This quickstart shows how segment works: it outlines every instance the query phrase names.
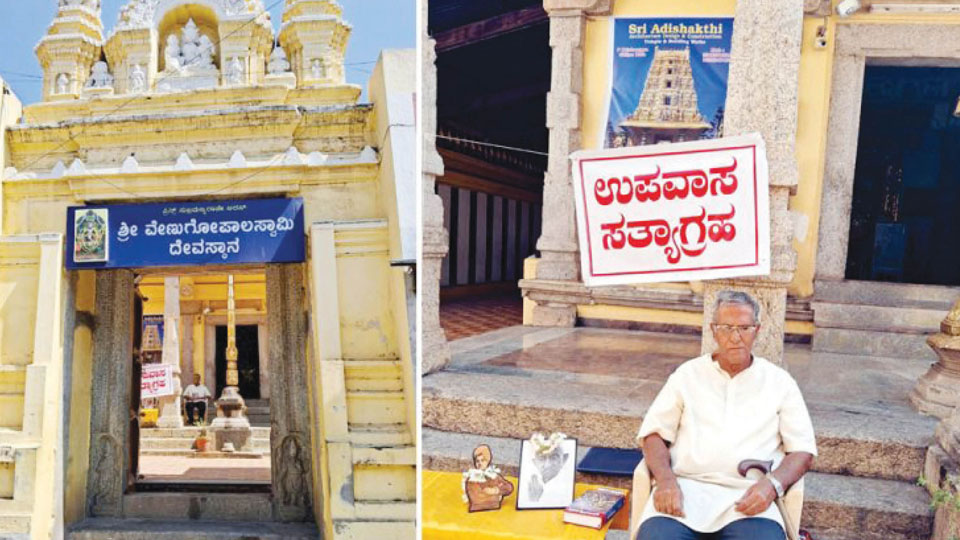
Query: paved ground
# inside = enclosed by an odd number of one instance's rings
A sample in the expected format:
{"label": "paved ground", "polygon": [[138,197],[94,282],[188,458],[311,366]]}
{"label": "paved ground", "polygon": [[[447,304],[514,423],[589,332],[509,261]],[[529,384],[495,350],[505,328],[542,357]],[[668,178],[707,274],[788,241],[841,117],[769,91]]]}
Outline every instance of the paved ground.
{"label": "paved ground", "polygon": [[497,295],[489,297],[474,297],[441,302],[440,313],[441,324],[447,335],[448,340],[452,341],[506,327],[522,324],[522,300],[519,291],[511,295]]}
{"label": "paved ground", "polygon": [[270,457],[252,458],[195,458],[179,456],[149,456],[141,455],[139,462],[139,471],[142,480],[148,481],[191,482],[214,482],[218,481],[228,483],[240,482],[259,483],[269,483],[271,478]]}

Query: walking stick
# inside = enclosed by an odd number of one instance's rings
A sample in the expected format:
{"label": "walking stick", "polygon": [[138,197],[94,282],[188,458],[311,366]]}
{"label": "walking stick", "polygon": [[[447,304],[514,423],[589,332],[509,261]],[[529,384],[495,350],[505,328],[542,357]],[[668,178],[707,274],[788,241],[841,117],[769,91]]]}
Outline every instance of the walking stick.
{"label": "walking stick", "polygon": [[[772,470],[773,460],[762,461],[764,460],[744,460],[738,464],[738,473],[742,476],[746,478],[751,469],[755,469],[761,472],[765,477]],[[793,525],[791,518],[786,509],[782,498],[778,495],[775,500],[776,505],[780,512],[785,526],[786,534],[788,540],[798,540],[797,530]]]}

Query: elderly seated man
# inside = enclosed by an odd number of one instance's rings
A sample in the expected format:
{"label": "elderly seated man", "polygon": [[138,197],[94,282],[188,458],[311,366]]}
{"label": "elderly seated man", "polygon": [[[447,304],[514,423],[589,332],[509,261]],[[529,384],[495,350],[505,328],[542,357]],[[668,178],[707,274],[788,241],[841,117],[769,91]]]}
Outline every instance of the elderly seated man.
{"label": "elderly seated man", "polygon": [[[674,371],[650,407],[637,435],[656,488],[644,508],[637,540],[784,540],[785,528],[778,508],[772,502],[806,473],[816,453],[813,427],[798,385],[784,369],[751,353],[759,328],[759,307],[753,298],[742,292],[724,291],[718,294],[712,327],[718,350],[685,362]],[[746,459],[774,460],[772,473],[756,481],[739,476],[737,464]]]}

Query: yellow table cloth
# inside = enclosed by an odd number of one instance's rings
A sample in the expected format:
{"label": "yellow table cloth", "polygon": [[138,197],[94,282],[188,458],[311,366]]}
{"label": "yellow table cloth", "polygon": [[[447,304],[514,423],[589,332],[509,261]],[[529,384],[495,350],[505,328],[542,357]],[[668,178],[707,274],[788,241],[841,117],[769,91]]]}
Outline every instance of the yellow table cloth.
{"label": "yellow table cloth", "polygon": [[[462,475],[458,473],[423,471],[423,508],[422,512],[423,540],[498,539],[534,539],[603,540],[612,523],[620,521],[623,515],[628,515],[629,499],[617,515],[600,530],[563,523],[563,510],[516,510],[517,490],[504,499],[500,510],[469,513],[462,497]],[[601,487],[587,484],[577,484],[575,491],[576,497],[590,489]],[[517,488],[517,480],[511,476],[506,478]]]}

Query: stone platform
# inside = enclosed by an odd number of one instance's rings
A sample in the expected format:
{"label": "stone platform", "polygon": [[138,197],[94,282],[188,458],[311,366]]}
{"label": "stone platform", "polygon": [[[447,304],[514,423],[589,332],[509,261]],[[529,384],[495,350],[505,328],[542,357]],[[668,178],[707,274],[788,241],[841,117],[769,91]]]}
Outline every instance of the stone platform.
{"label": "stone platform", "polygon": [[[163,456],[207,456],[220,453],[214,452],[200,453],[193,449],[194,441],[203,429],[206,429],[211,441],[210,448],[213,448],[213,430],[208,427],[204,428],[196,427],[185,427],[176,429],[152,428],[144,428],[140,430],[140,451],[142,456],[158,455]],[[270,456],[270,427],[252,427],[249,448],[244,451],[226,455],[232,455],[236,457],[249,457]]]}
{"label": "stone platform", "polygon": [[[469,462],[471,451],[481,441],[493,442],[495,463],[515,466],[520,441],[534,432],[562,431],[578,440],[581,446],[636,447],[633,439],[648,406],[672,370],[683,361],[700,353],[698,337],[613,330],[514,327],[451,342],[453,359],[448,369],[423,378],[424,466],[431,469],[462,470]],[[928,359],[890,358],[813,352],[809,345],[787,344],[785,364],[804,392],[817,434],[820,454],[810,475],[803,524],[823,540],[928,540],[932,525],[928,494],[914,484],[922,471],[927,447],[932,443],[936,419],[919,415],[910,406],[907,395],[930,364]],[[621,486],[630,479],[590,478],[585,480]]]}

